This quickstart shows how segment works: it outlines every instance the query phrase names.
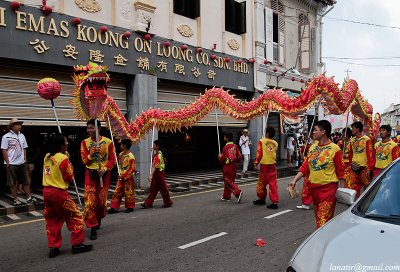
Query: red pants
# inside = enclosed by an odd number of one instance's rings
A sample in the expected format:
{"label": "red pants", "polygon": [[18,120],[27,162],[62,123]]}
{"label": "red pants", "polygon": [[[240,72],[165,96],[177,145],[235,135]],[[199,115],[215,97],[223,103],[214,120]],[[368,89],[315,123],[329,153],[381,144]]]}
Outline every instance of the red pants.
{"label": "red pants", "polygon": [[165,180],[165,172],[156,170],[153,175],[152,181],[150,187],[150,191],[149,195],[145,201],[144,203],[146,207],[152,207],[153,203],[159,191],[163,199],[164,206],[172,206],[173,202],[170,197],[168,186]]}
{"label": "red pants", "polygon": [[119,209],[120,207],[121,201],[123,196],[125,195],[125,207],[128,208],[134,208],[135,206],[134,184],[134,180],[132,176],[131,178],[128,179],[123,181],[119,179],[117,182],[116,188],[112,197],[110,207],[115,209]]}
{"label": "red pants", "polygon": [[312,201],[311,188],[311,184],[308,176],[305,176],[303,181],[302,194],[302,204],[305,205],[311,205]]}
{"label": "red pants", "polygon": [[373,179],[374,178],[380,174],[383,170],[384,169],[375,168],[374,173]]}
{"label": "red pants", "polygon": [[365,168],[361,171],[359,173],[355,173],[350,167],[350,173],[351,181],[349,185],[349,188],[354,190],[356,191],[356,195],[357,199],[359,197],[361,193],[361,189],[368,186],[370,182],[369,170],[366,168]]}
{"label": "red pants", "polygon": [[226,199],[230,199],[232,193],[236,196],[234,197],[239,197],[239,195],[241,191],[237,185],[236,186],[235,181],[237,170],[237,168],[236,163],[229,163],[231,164],[224,165],[223,168],[223,173],[224,187],[223,198]]}
{"label": "red pants", "polygon": [[260,164],[260,169],[258,177],[258,182],[256,188],[257,195],[259,199],[264,200],[266,199],[267,193],[267,183],[269,187],[269,197],[272,203],[278,203],[279,201],[278,189],[277,182],[277,176],[276,165],[274,164],[264,165],[266,164]]}
{"label": "red pants", "polygon": [[105,217],[107,212],[107,200],[108,192],[110,181],[110,173],[108,170],[103,176],[103,187],[100,187],[100,183],[99,180],[94,180],[90,179],[89,172],[86,168],[85,177],[84,200],[85,203],[84,214],[85,225],[89,228],[95,227],[99,225],[98,218],[100,219]]}
{"label": "red pants", "polygon": [[316,220],[316,227],[317,229],[323,225],[328,221],[333,218],[336,204],[336,191],[338,187],[338,182],[329,183],[324,185],[319,185],[311,184],[311,190],[312,200],[314,204],[314,212]]}
{"label": "red pants", "polygon": [[345,165],[344,169],[345,173],[344,177],[347,189],[348,188],[350,188],[352,180],[352,177],[350,173],[351,169],[350,164],[350,162],[344,162],[344,167]]}
{"label": "red pants", "polygon": [[43,190],[44,206],[44,217],[46,221],[46,230],[49,248],[60,248],[62,243],[61,229],[65,221],[69,231],[71,232],[71,242],[72,246],[82,244],[84,241],[84,225],[83,218],[81,213],[67,191],[62,189],[48,186],[45,186]]}

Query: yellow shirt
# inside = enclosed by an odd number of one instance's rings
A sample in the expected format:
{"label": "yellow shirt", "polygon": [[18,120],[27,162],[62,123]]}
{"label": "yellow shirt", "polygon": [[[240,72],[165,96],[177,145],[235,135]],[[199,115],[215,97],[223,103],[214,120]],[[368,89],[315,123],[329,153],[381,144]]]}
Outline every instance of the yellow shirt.
{"label": "yellow shirt", "polygon": [[90,158],[90,150],[96,147],[96,142],[91,139],[90,137],[82,141],[81,146],[81,155],[83,163],[86,165],[86,168],[96,170],[100,168],[98,163],[100,161],[101,167],[105,167],[109,170],[111,170],[115,164],[116,160],[114,153],[114,148],[111,140],[105,137],[101,136],[99,143],[100,152],[93,157],[95,158]]}
{"label": "yellow shirt", "polygon": [[364,135],[360,137],[352,137],[350,141],[351,141],[351,147],[353,152],[353,156],[352,161],[357,163],[361,166],[363,167],[367,167],[368,166],[367,153],[367,141],[371,141],[369,137],[365,135]]}
{"label": "yellow shirt", "polygon": [[376,160],[375,167],[379,169],[383,169],[390,164],[393,160],[393,149],[396,148],[395,152],[397,152],[394,157],[397,157],[398,149],[398,147],[396,143],[391,140],[385,143],[382,143],[382,141],[378,142],[375,144],[376,156]]}
{"label": "yellow shirt", "polygon": [[49,186],[58,188],[66,190],[69,185],[69,181],[72,181],[74,177],[72,165],[69,161],[68,157],[64,154],[60,153],[56,153],[56,154],[50,157],[48,156],[51,154],[47,154],[44,160],[43,175],[43,186]]}
{"label": "yellow shirt", "polygon": [[278,148],[278,144],[275,140],[266,138],[264,138],[259,140],[257,148],[256,160],[256,164],[261,163],[259,164],[267,165],[276,164],[276,156]]}
{"label": "yellow shirt", "polygon": [[[307,159],[308,164],[303,164],[299,171],[305,175],[309,174],[309,179],[312,184],[317,184],[322,185],[334,182],[338,182],[339,178],[343,178],[344,173],[342,173],[344,168],[343,163],[342,153],[340,149],[337,145],[333,143],[329,143],[329,144],[321,146],[317,144],[314,144],[310,147]],[[339,156],[336,154],[339,153]]]}

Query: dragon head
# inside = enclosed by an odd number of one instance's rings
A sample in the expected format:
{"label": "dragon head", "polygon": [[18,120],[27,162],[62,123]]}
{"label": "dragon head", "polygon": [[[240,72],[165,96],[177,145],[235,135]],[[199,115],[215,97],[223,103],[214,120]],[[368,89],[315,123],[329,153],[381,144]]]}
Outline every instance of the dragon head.
{"label": "dragon head", "polygon": [[107,91],[107,85],[110,80],[110,78],[107,72],[109,68],[97,64],[90,61],[88,65],[80,65],[74,66],[74,74],[73,78],[76,84],[76,88],[80,93],[79,97],[87,103],[82,103],[82,107],[85,113],[86,117],[95,119],[99,118],[103,110],[104,103],[108,96]]}

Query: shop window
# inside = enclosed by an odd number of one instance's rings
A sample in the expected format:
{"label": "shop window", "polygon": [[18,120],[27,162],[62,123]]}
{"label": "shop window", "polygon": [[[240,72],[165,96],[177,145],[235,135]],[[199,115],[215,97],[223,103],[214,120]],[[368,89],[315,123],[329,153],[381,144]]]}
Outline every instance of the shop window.
{"label": "shop window", "polygon": [[246,1],[240,2],[242,3],[237,2],[234,0],[225,0],[225,30],[236,34],[241,34],[246,33]]}
{"label": "shop window", "polygon": [[174,13],[177,14],[190,18],[194,19],[198,17],[200,17],[200,0],[175,0],[173,1],[174,7]]}
{"label": "shop window", "polygon": [[270,16],[269,19],[273,22],[267,22],[268,24],[272,24],[272,32],[273,54],[273,62],[280,65],[284,66],[285,62],[285,20],[284,7],[280,0],[270,0],[270,5],[274,16]]}

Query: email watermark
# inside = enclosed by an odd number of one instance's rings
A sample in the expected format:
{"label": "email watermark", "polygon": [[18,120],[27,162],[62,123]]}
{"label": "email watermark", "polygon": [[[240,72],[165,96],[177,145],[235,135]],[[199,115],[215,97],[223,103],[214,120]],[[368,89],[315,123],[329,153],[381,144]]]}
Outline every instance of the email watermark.
{"label": "email watermark", "polygon": [[329,271],[347,271],[358,272],[379,271],[400,271],[400,265],[386,265],[382,263],[375,265],[364,265],[360,263],[358,263],[351,265],[336,265],[330,262],[330,266]]}

